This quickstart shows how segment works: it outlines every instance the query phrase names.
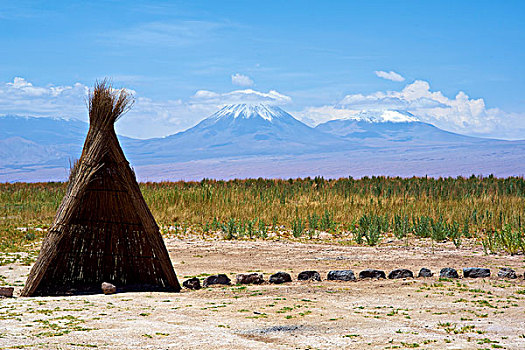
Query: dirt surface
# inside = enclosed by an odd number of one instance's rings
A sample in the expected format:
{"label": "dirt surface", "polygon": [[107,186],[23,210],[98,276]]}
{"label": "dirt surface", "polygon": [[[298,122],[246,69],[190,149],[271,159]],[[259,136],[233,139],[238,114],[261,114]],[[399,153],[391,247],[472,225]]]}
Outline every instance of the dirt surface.
{"label": "dirt surface", "polygon": [[[273,272],[284,271],[292,274],[293,282],[281,285],[217,286],[196,291],[184,290],[180,293],[125,293],[121,294],[61,297],[15,298],[0,300],[0,348],[71,349],[97,348],[102,349],[381,349],[406,348],[441,349],[525,349],[525,256],[486,256],[476,245],[459,249],[447,244],[431,245],[423,240],[406,246],[401,242],[394,242],[378,247],[362,247],[317,243],[313,244],[285,241],[210,241],[167,238],[166,242],[180,282],[195,275],[203,279],[206,274],[225,273],[234,281],[237,273],[257,271],[264,274],[266,281]],[[423,267],[430,268],[436,275],[430,278],[387,280],[359,280],[351,282],[325,281],[326,275],[329,270],[352,269],[356,275],[366,268],[383,269],[386,273],[395,268],[409,268],[416,274]],[[492,277],[483,279],[440,280],[437,275],[442,267],[464,268],[469,267],[486,267],[491,269]],[[11,264],[0,267],[3,283],[15,286],[15,295],[19,294],[30,267]],[[318,270],[323,278],[323,282],[299,282],[296,275],[303,270]],[[513,267],[519,275],[518,280],[506,280],[496,277],[500,267]]]}

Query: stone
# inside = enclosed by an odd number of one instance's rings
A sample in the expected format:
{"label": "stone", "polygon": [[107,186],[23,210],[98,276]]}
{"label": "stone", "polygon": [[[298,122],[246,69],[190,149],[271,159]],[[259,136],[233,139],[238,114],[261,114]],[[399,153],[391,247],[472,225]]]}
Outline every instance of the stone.
{"label": "stone", "polygon": [[320,274],[316,271],[304,271],[298,274],[298,280],[304,280],[321,281],[321,277]]}
{"label": "stone", "polygon": [[0,298],[9,298],[13,297],[14,287],[0,287]]}
{"label": "stone", "polygon": [[239,284],[260,284],[264,283],[263,275],[262,274],[254,273],[250,273],[246,274],[238,274],[236,277],[236,283]]}
{"label": "stone", "polygon": [[490,269],[486,268],[464,268],[463,271],[463,276],[466,278],[483,278],[490,277]]}
{"label": "stone", "polygon": [[498,277],[502,278],[511,279],[515,279],[518,277],[515,271],[516,270],[514,270],[510,268],[501,268],[498,273]]}
{"label": "stone", "polygon": [[332,270],[334,271],[329,271],[327,275],[327,280],[332,280],[351,281],[356,280],[356,278],[353,271],[351,270]]}
{"label": "stone", "polygon": [[183,282],[183,286],[188,289],[194,290],[198,290],[202,288],[201,287],[200,281],[197,277],[193,277],[193,278],[188,279]]}
{"label": "stone", "polygon": [[211,285],[217,285],[215,284],[224,285],[229,285],[231,284],[231,280],[224,274],[219,274],[217,275],[213,275],[206,277],[206,278],[203,283],[203,287],[207,287]]}
{"label": "stone", "polygon": [[362,271],[359,273],[359,278],[363,279],[366,278],[374,278],[378,279],[381,278],[386,279],[386,275],[384,271],[380,270],[371,269],[367,269]]}
{"label": "stone", "polygon": [[407,269],[395,269],[390,272],[388,276],[389,279],[395,279],[408,278],[412,278],[414,277],[412,271],[411,271]]}
{"label": "stone", "polygon": [[292,280],[290,274],[289,274],[285,272],[278,272],[270,276],[269,281],[270,283],[279,284],[280,284],[293,281]]}
{"label": "stone", "polygon": [[432,277],[433,275],[433,274],[430,269],[426,268],[421,268],[419,272],[418,277]]}
{"label": "stone", "polygon": [[111,294],[115,294],[117,291],[117,290],[116,286],[112,284],[107,282],[103,282],[101,286],[102,292],[107,295]]}
{"label": "stone", "polygon": [[456,270],[452,268],[444,268],[440,270],[440,278],[459,278],[459,276]]}

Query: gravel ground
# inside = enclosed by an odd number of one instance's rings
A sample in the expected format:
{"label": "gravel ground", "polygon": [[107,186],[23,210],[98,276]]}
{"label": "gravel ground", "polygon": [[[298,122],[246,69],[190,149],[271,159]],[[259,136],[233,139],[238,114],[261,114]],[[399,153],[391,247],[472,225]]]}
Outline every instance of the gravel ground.
{"label": "gravel ground", "polygon": [[[195,275],[203,279],[207,274],[226,273],[234,281],[237,273],[258,271],[267,279],[275,271],[289,272],[295,282],[280,285],[216,286],[195,291],[184,290],[180,293],[126,293],[111,295],[23,298],[0,299],[0,348],[55,349],[298,349],[376,349],[411,348],[436,349],[525,349],[525,256],[486,256],[474,244],[457,250],[450,244],[433,245],[421,240],[408,243],[393,241],[377,247],[359,247],[339,244],[280,241],[233,241],[166,238],[166,242],[180,282]],[[366,268],[383,269],[386,273],[395,268],[409,268],[416,274],[421,267],[427,267],[437,274],[442,267],[461,269],[467,267],[489,267],[492,273],[491,278],[475,279],[441,280],[437,277],[391,280],[325,281],[326,275],[329,270],[352,269],[356,275]],[[1,283],[15,285],[15,296],[19,294],[30,267],[16,264],[0,266]],[[297,282],[297,274],[305,270],[318,270],[323,278],[321,282]],[[499,267],[513,267],[520,276],[517,280],[503,280],[496,277]]]}

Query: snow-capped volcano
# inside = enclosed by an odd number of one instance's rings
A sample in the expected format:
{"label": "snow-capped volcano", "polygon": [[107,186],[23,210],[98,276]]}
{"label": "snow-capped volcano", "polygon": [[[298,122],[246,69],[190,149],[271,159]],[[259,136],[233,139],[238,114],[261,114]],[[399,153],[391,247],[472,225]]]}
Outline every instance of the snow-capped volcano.
{"label": "snow-capped volcano", "polygon": [[271,122],[275,118],[286,118],[290,115],[280,108],[276,106],[267,105],[263,104],[252,105],[248,104],[233,104],[231,105],[227,105],[222,108],[217,112],[210,117],[210,119],[215,118],[215,119],[228,118],[242,118],[246,119],[253,118],[261,118]]}
{"label": "snow-capped volcano", "polygon": [[399,144],[403,143],[407,144],[434,144],[476,142],[478,139],[457,134],[440,129],[430,124],[422,122],[415,116],[409,112],[396,110],[379,110],[377,111],[363,111],[352,116],[341,119],[336,119],[317,125],[315,129],[327,133],[349,140],[360,141],[361,143],[369,146]]}
{"label": "snow-capped volcano", "polygon": [[255,139],[266,139],[274,137],[282,137],[287,138],[294,135],[306,137],[310,134],[315,132],[314,130],[277,106],[262,104],[250,105],[252,104],[233,104],[225,106],[215,113],[202,121],[194,127],[185,132],[189,132],[197,130],[201,132],[205,130],[212,133],[230,131],[234,136],[238,136],[248,134],[254,134]]}
{"label": "snow-capped volcano", "polygon": [[151,155],[152,162],[154,158],[189,159],[199,159],[216,157],[237,156],[277,155],[282,154],[296,155],[311,152],[319,152],[342,148],[349,143],[308,126],[277,106],[261,104],[252,105],[248,104],[235,104],[225,106],[212,115],[186,131],[160,139],[147,140],[141,144],[139,148],[133,148],[132,152],[138,154]]}

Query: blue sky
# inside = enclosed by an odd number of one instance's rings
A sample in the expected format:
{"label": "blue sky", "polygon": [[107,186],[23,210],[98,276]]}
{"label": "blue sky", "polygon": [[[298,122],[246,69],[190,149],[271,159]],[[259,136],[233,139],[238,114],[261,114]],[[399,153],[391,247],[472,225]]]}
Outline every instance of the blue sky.
{"label": "blue sky", "polygon": [[85,118],[85,88],[91,86],[96,79],[111,77],[115,85],[133,90],[137,99],[135,109],[118,127],[121,133],[137,137],[161,136],[185,129],[212,113],[220,105],[244,100],[277,103],[298,118],[312,124],[336,117],[347,117],[361,109],[406,109],[420,118],[449,130],[468,134],[512,138],[525,138],[525,53],[525,1],[166,1],[129,2],[113,1],[71,2],[67,1],[0,1],[0,114],[15,114]]}

